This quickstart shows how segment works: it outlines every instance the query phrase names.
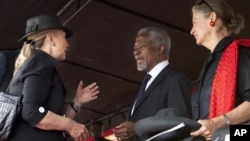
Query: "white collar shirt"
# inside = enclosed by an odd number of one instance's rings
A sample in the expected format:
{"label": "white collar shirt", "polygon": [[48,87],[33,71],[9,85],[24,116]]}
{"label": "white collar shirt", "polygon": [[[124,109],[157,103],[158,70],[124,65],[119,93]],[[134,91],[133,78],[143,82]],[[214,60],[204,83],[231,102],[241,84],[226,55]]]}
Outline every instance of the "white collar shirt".
{"label": "white collar shirt", "polygon": [[149,81],[148,80],[145,90],[150,86],[150,85],[153,81],[158,75],[169,63],[169,61],[167,60],[165,60],[159,63],[152,69],[147,73],[151,75],[151,77]]}

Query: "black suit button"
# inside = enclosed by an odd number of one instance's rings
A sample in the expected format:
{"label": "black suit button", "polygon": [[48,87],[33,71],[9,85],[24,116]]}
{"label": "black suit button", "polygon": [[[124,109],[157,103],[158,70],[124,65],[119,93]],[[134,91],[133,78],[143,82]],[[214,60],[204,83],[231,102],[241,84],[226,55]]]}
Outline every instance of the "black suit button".
{"label": "black suit button", "polygon": [[195,107],[198,108],[199,106],[198,102],[197,104],[196,102]]}

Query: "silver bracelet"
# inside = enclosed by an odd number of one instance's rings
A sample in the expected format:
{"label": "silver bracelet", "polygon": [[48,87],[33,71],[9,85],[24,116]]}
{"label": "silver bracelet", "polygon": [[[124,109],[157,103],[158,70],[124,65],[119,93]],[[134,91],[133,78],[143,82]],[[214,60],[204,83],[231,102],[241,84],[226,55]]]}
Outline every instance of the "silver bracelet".
{"label": "silver bracelet", "polygon": [[225,122],[226,126],[229,126],[230,125],[230,121],[228,116],[225,114],[223,114],[223,115]]}

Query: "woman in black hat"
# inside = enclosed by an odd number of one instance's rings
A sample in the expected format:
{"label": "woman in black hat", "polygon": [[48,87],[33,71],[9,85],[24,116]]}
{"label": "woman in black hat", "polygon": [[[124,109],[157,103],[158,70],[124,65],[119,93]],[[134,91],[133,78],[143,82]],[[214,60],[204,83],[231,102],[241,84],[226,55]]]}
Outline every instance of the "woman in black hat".
{"label": "woman in black hat", "polygon": [[71,119],[80,111],[80,107],[82,104],[96,99],[99,92],[97,83],[93,83],[83,89],[83,83],[81,80],[76,91],[76,95],[70,104],[66,107],[66,111],[64,111],[66,92],[62,81],[55,68],[57,61],[61,61],[65,60],[66,52],[69,45],[66,39],[72,36],[71,30],[63,26],[57,16],[48,14],[49,15],[41,15],[33,17],[27,20],[25,35],[18,42],[25,42],[16,61],[14,75],[10,89],[10,93],[16,95],[23,95],[22,103],[23,105],[21,113],[18,117],[13,128],[10,137],[6,140],[11,141],[65,141],[65,134],[68,134],[73,137],[75,141],[81,141],[87,138],[88,134],[89,134],[87,128],[82,124]]}

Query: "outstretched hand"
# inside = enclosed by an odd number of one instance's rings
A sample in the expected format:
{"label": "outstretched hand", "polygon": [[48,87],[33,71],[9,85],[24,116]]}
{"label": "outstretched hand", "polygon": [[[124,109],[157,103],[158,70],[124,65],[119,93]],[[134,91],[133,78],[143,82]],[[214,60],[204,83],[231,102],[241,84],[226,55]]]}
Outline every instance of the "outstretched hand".
{"label": "outstretched hand", "polygon": [[83,81],[80,81],[77,88],[76,93],[76,97],[75,95],[74,101],[77,105],[81,105],[89,102],[94,100],[98,98],[99,91],[99,87],[96,82],[92,83],[89,85],[85,87],[83,87],[84,85],[83,86]]}

